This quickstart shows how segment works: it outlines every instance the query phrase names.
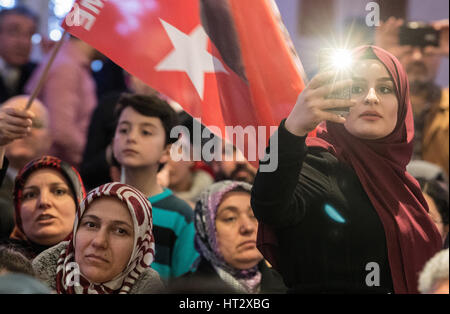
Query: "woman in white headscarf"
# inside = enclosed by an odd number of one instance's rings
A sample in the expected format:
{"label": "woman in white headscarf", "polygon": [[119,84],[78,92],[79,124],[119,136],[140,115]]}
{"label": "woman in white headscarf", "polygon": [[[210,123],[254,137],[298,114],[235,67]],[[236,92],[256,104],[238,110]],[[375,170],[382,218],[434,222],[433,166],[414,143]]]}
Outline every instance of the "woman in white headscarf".
{"label": "woman in white headscarf", "polygon": [[129,185],[118,183],[109,183],[92,190],[82,202],[74,224],[73,235],[70,241],[63,242],[41,253],[33,262],[33,267],[38,275],[53,289],[59,294],[110,294],[119,293],[128,294],[162,292],[163,286],[157,273],[150,266],[154,259],[154,238],[152,232],[152,219],[151,206],[147,199],[137,190]]}

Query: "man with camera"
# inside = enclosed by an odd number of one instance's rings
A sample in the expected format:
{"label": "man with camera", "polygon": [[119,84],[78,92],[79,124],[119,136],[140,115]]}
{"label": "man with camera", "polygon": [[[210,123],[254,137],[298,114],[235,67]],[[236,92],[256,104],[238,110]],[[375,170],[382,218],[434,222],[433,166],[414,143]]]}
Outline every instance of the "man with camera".
{"label": "man with camera", "polygon": [[435,81],[440,65],[442,57],[449,57],[449,20],[443,20],[427,24],[416,22],[406,23],[402,20],[391,17],[377,29],[375,39],[376,45],[388,50],[398,58],[407,71],[410,87],[411,102],[413,107],[415,130],[415,141],[413,159],[421,159],[438,165],[449,174],[449,89],[438,86]]}

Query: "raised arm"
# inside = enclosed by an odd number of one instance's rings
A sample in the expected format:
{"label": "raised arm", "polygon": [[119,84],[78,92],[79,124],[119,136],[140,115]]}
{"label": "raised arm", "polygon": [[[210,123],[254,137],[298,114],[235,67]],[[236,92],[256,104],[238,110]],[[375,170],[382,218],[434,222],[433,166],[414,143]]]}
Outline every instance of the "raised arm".
{"label": "raised arm", "polygon": [[24,111],[22,107],[18,106],[9,105],[5,105],[2,107],[0,107],[0,169],[3,169],[3,164],[5,152],[5,146],[16,139],[22,138],[26,136],[30,133],[32,124],[32,119],[34,118],[34,114],[30,110]]}
{"label": "raised arm", "polygon": [[[276,133],[272,136],[271,141],[278,136],[278,166],[276,170],[272,172],[264,172],[259,169],[253,185],[251,201],[253,210],[258,220],[274,227],[281,227],[292,224],[298,223],[303,215],[303,207],[301,195],[296,196],[295,191],[303,161],[307,151],[305,143],[305,137],[296,136],[288,132],[283,121]],[[270,151],[270,144],[266,151],[269,155],[274,153]]]}
{"label": "raised arm", "polygon": [[252,207],[258,220],[275,228],[297,224],[302,218],[304,214],[305,197],[298,185],[300,173],[307,151],[305,143],[306,135],[316,127],[320,122],[327,120],[339,123],[345,123],[345,118],[325,110],[328,109],[354,106],[353,102],[348,99],[328,99],[324,98],[334,90],[350,86],[351,80],[337,82],[333,85],[328,83],[335,73],[320,73],[313,78],[299,96],[295,106],[287,119],[281,123],[279,128],[270,141],[278,140],[278,145],[273,146],[278,148],[277,152],[271,152],[272,147],[270,144],[266,151],[270,157],[277,153],[278,166],[276,170],[271,172],[263,172],[261,165],[256,176],[252,192]]}

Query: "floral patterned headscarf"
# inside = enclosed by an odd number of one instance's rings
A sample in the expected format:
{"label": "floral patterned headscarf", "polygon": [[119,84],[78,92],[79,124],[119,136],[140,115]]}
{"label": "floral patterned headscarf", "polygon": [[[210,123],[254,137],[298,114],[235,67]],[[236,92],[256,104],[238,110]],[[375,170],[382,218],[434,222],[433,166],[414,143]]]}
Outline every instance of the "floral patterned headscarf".
{"label": "floral patterned headscarf", "polygon": [[225,271],[252,290],[255,286],[259,284],[261,279],[261,275],[258,269],[257,265],[250,269],[237,269],[228,264],[225,260],[221,252],[217,242],[216,228],[215,223],[218,208],[226,194],[238,190],[244,190],[250,194],[252,186],[245,182],[225,180],[215,183],[202,193],[199,200],[196,204],[195,211],[195,226],[196,230],[195,243],[196,250],[215,267]]}
{"label": "floral patterned headscarf", "polygon": [[[155,251],[155,247],[154,238],[152,232],[152,210],[150,202],[147,199],[140,191],[128,185],[116,182],[114,183],[108,183],[92,190],[82,202],[75,219],[73,236],[66,247],[62,250],[57,265],[56,288],[57,293],[62,294],[105,294],[118,293],[125,294],[129,293],[134,284],[137,279],[146,268],[149,268],[154,259]],[[84,277],[74,265],[75,259],[75,242],[77,230],[80,222],[84,214],[93,202],[93,201],[103,197],[112,197],[116,198],[125,204],[130,213],[132,219],[134,231],[134,241],[132,254],[126,267],[118,276],[107,282],[99,284],[91,283],[88,279]],[[73,284],[73,280],[77,276],[81,277],[79,284]]]}

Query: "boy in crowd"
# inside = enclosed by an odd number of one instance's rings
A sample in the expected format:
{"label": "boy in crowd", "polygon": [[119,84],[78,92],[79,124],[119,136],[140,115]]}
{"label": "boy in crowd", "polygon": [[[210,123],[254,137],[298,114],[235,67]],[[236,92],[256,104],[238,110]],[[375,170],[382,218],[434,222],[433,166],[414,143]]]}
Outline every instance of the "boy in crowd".
{"label": "boy in crowd", "polygon": [[119,100],[116,110],[117,124],[113,144],[113,155],[122,167],[122,181],[139,189],[143,194],[147,196],[152,205],[153,219],[153,231],[156,245],[155,260],[151,266],[165,279],[177,277],[187,272],[198,255],[194,247],[194,238],[195,230],[193,222],[193,211],[188,204],[175,196],[170,189],[162,188],[157,182],[157,173],[168,160],[171,146],[177,139],[170,138],[170,130],[177,125],[177,115],[167,102],[156,96],[132,95],[123,95]]}

